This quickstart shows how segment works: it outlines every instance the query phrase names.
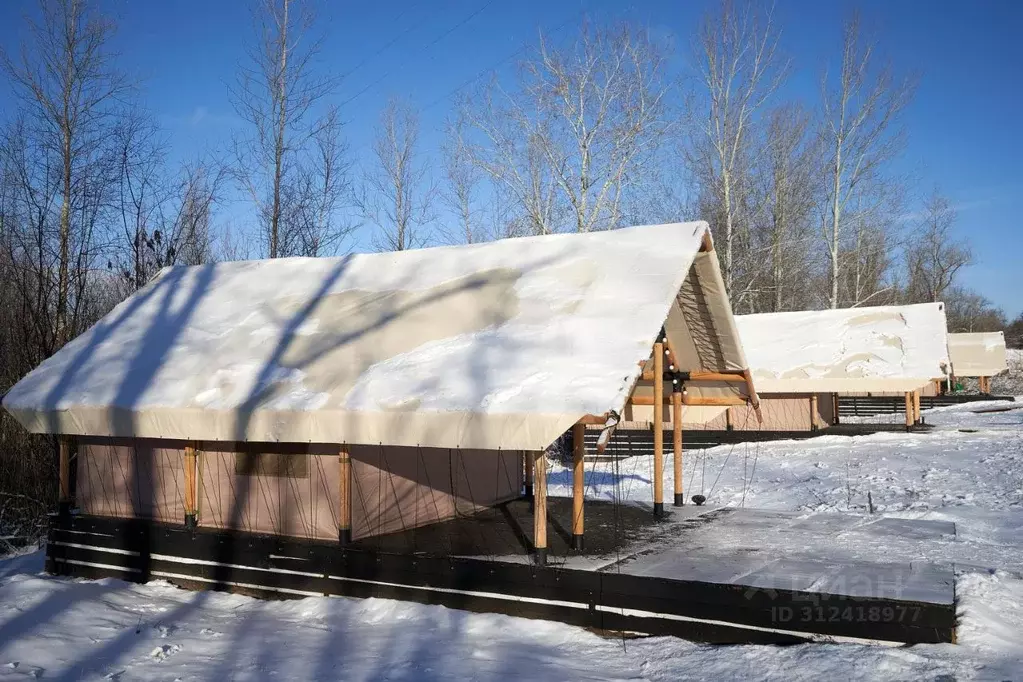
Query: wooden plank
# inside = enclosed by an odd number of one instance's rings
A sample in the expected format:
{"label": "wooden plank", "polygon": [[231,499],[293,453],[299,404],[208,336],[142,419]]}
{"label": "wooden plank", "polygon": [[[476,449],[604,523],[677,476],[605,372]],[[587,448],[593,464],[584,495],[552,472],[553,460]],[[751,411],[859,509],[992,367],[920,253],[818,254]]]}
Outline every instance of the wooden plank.
{"label": "wooden plank", "polygon": [[197,465],[196,444],[189,442],[184,449],[184,513],[186,526],[194,527],[197,522]]}
{"label": "wooden plank", "polygon": [[904,397],[905,424],[907,431],[913,426],[913,401],[911,392],[905,392]]}
{"label": "wooden plank", "polygon": [[[746,379],[740,374],[735,374],[723,372],[695,371],[693,372],[682,372],[683,375],[687,375],[685,381],[700,382],[717,382],[740,383],[746,383]],[[640,377],[645,381],[653,381],[655,377],[655,371],[644,371]]]}
{"label": "wooden plank", "polygon": [[653,359],[654,368],[653,395],[655,402],[659,397],[662,402],[654,406],[653,427],[654,452],[653,483],[653,495],[654,515],[660,517],[664,515],[663,502],[663,403],[664,399],[663,372],[664,357],[663,344],[659,342],[654,344]]}
{"label": "wooden plank", "polygon": [[351,463],[350,453],[346,445],[341,445],[339,452],[339,500],[340,504],[339,515],[339,544],[346,546],[352,542],[352,496]]}
{"label": "wooden plank", "polygon": [[573,428],[573,493],[572,516],[572,548],[576,550],[584,550],[584,462],[586,449],[585,440],[585,426],[577,423]]}
{"label": "wooden plank", "polygon": [[682,396],[681,391],[673,391],[672,396],[673,455],[673,466],[674,506],[678,507],[684,505],[683,474],[683,451],[682,428]]}
{"label": "wooden plank", "polygon": [[547,482],[546,459],[544,451],[540,450],[530,453],[534,462],[535,479],[534,484],[534,544],[536,563],[540,565],[545,565],[547,560]]}

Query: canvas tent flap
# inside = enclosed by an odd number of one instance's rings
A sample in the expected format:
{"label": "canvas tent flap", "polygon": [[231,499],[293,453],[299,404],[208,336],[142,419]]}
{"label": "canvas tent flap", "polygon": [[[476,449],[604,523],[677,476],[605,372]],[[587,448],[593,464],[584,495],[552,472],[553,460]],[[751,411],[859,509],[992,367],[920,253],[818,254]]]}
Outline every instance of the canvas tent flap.
{"label": "canvas tent flap", "polygon": [[757,388],[762,393],[807,393],[818,392],[853,393],[914,391],[947,374],[950,368],[944,307],[941,302],[915,305],[870,307],[833,310],[776,313],[736,316],[736,322]]}
{"label": "canvas tent flap", "polygon": [[954,375],[960,377],[989,377],[994,376],[1007,369],[1006,350],[1004,333],[1000,331],[983,333],[953,333],[948,335],[948,346]]}
{"label": "canvas tent flap", "polygon": [[[525,450],[544,448],[581,417],[623,408],[653,341],[683,289],[707,231],[706,223],[680,223],[592,233],[512,239],[477,245],[330,258],[295,258],[170,268],[25,377],[4,397],[4,407],[33,432],[206,440],[324,442]],[[695,362],[743,363],[738,337],[729,335],[730,309],[712,280],[716,262],[696,266],[698,292],[716,323],[711,337],[700,335]]]}

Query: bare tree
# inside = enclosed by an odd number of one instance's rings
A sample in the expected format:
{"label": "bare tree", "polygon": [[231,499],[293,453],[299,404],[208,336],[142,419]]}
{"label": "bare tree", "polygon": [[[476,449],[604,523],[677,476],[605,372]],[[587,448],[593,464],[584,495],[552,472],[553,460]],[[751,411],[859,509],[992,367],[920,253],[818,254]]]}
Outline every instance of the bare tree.
{"label": "bare tree", "polygon": [[766,252],[767,258],[756,257],[751,260],[769,269],[766,288],[770,295],[766,301],[764,296],[758,312],[792,310],[812,305],[804,293],[806,280],[812,269],[812,255],[811,242],[815,234],[814,212],[819,174],[819,149],[810,133],[810,116],[797,105],[786,105],[772,110],[768,123],[760,174],[763,187],[762,213],[758,244],[763,244],[758,253]]}
{"label": "bare tree", "polygon": [[921,220],[917,229],[910,237],[906,250],[906,262],[908,274],[908,296],[915,302],[931,302],[941,300],[947,290],[952,287],[959,272],[973,261],[972,253],[965,241],[957,241],[952,233],[956,220],[956,212],[947,199],[936,192],[926,202]]}
{"label": "bare tree", "polygon": [[317,118],[316,112],[336,89],[337,81],[332,77],[318,75],[315,66],[321,43],[310,35],[315,21],[307,0],[262,0],[256,17],[257,41],[249,52],[249,63],[241,68],[231,95],[236,112],[250,126],[247,136],[235,140],[236,176],[256,206],[268,257],[319,254],[328,245],[337,246],[354,226],[332,218],[348,188],[346,149],[341,139],[341,119],[333,107]]}
{"label": "bare tree", "polygon": [[876,44],[861,37],[859,17],[855,15],[845,24],[841,62],[836,85],[826,71],[822,80],[823,122],[821,133],[828,150],[827,173],[828,178],[822,222],[822,232],[830,264],[830,308],[837,308],[840,304],[840,284],[842,280],[843,244],[847,208],[857,195],[880,185],[884,167],[903,147],[903,133],[898,127],[899,116],[911,99],[915,89],[914,80],[906,78],[897,81],[888,63],[877,67]]}
{"label": "bare tree", "polygon": [[81,296],[95,252],[96,220],[105,206],[113,172],[109,137],[121,116],[124,99],[132,89],[130,83],[115,67],[110,45],[115,26],[96,12],[89,0],[43,0],[39,21],[28,20],[28,39],[17,57],[2,52],[2,64],[19,102],[23,121],[10,131],[19,140],[9,139],[16,158],[7,159],[16,167],[23,211],[31,214],[32,242],[19,244],[25,258],[31,252],[40,290],[52,287],[52,291],[35,291],[37,314],[52,314],[52,337],[45,345],[47,354],[53,352],[80,331]]}
{"label": "bare tree", "polygon": [[448,242],[469,244],[485,240],[485,234],[479,222],[482,211],[479,201],[480,186],[483,179],[481,170],[474,162],[465,135],[465,120],[459,116],[447,128],[447,139],[443,147],[446,189],[439,195],[457,221],[457,229],[443,229],[444,237]]}
{"label": "bare tree", "polygon": [[719,204],[714,227],[720,246],[723,276],[729,293],[735,288],[736,233],[739,229],[740,209],[747,197],[741,196],[749,187],[749,178],[743,176],[750,171],[749,145],[757,115],[786,77],[789,65],[776,54],[780,32],[776,30],[770,10],[762,13],[752,2],[737,8],[730,0],[723,0],[717,12],[706,16],[700,29],[695,60],[700,66],[702,85],[707,94],[706,106],[702,113],[702,134],[690,152],[691,161],[704,185],[706,194]]}
{"label": "bare tree", "polygon": [[522,224],[526,233],[545,234],[567,228],[581,233],[621,225],[625,202],[645,171],[644,161],[652,156],[670,127],[664,103],[668,89],[663,77],[665,55],[645,32],[623,25],[604,30],[586,25],[571,46],[558,50],[542,35],[536,53],[520,65],[517,81],[509,88],[494,80],[476,97],[463,99],[461,113],[476,142],[466,146],[474,164],[520,206]]}
{"label": "bare tree", "polygon": [[435,190],[427,181],[427,167],[418,156],[419,124],[418,114],[410,104],[392,98],[388,103],[380,116],[373,145],[374,165],[365,173],[364,184],[357,203],[364,218],[379,230],[373,242],[378,250],[399,251],[420,247],[426,242],[425,227],[433,221],[432,207]]}
{"label": "bare tree", "polygon": [[[1004,311],[998,308],[987,298],[960,286],[954,285],[947,289],[943,296],[946,307],[948,331],[953,333],[968,332],[985,332],[1005,330],[1007,347],[1017,347],[1023,341],[1023,337],[1014,336],[1015,329],[1008,325]],[[1018,326],[1023,324],[1023,314],[1013,323]]]}
{"label": "bare tree", "polygon": [[183,165],[176,175],[167,172],[165,146],[158,128],[148,115],[137,110],[124,118],[115,133],[119,174],[115,204],[121,228],[121,238],[114,242],[108,266],[115,270],[124,286],[120,294],[126,295],[144,286],[160,268],[175,264],[197,265],[210,258],[210,223],[213,206],[219,195],[226,174],[223,166],[212,161],[202,160]]}

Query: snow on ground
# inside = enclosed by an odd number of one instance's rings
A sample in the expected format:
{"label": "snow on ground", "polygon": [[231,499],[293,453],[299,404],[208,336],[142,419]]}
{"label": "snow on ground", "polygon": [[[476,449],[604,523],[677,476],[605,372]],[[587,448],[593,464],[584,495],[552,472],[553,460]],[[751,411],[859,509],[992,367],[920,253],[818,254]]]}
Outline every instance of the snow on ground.
{"label": "snow on ground", "polygon": [[[376,599],[311,598],[285,602],[267,602],[236,595],[187,592],[159,582],[139,587],[115,580],[73,581],[42,576],[41,552],[0,560],[0,681],[34,679],[254,680],[273,679],[415,680],[515,678],[533,680],[705,680],[709,679],[988,680],[1023,679],[1023,410],[975,415],[988,402],[927,412],[933,433],[892,433],[853,438],[826,436],[811,440],[730,446],[685,453],[688,494],[704,493],[710,506],[731,505],[815,515],[868,511],[867,492],[878,515],[954,521],[958,536],[937,543],[891,545],[892,561],[920,554],[928,561],[957,563],[960,618],[959,644],[888,647],[846,644],[714,647],[664,637],[621,642],[566,625]],[[650,460],[626,459],[618,464],[596,463],[587,470],[589,496],[609,497],[616,489],[625,497],[644,504],[650,500]],[[551,494],[570,495],[564,468],[553,468]],[[744,542],[774,542],[767,535]]]}

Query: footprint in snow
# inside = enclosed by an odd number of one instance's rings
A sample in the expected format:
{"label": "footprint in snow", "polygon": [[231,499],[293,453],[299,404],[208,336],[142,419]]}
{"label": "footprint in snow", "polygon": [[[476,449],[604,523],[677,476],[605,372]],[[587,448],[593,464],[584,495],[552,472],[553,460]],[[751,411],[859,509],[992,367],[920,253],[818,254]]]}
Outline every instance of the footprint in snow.
{"label": "footprint in snow", "polygon": [[150,653],[150,657],[158,661],[162,661],[171,655],[179,651],[181,646],[177,645],[163,645],[154,649]]}
{"label": "footprint in snow", "polygon": [[161,638],[167,638],[171,634],[178,630],[177,626],[171,625],[167,626],[163,625],[159,625],[157,628]]}

